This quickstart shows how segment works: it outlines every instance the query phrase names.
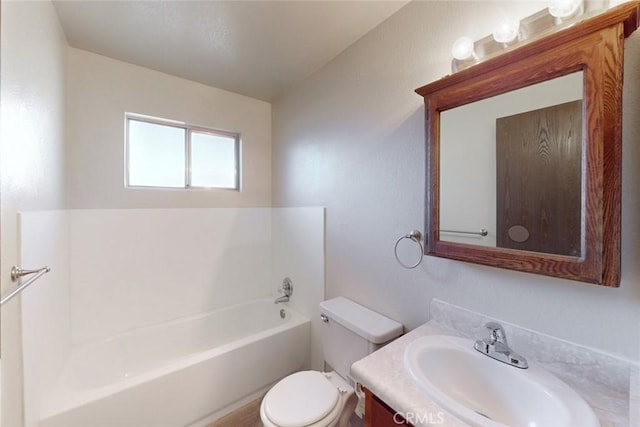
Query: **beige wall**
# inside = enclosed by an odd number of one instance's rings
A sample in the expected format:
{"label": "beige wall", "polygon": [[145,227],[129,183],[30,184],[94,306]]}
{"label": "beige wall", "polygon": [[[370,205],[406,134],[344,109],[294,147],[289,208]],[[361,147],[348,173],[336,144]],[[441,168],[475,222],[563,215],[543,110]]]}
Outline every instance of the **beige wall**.
{"label": "beige wall", "polygon": [[640,30],[627,40],[625,64],[622,281],[618,290],[426,256],[419,268],[404,271],[395,261],[393,251],[395,240],[413,228],[423,229],[425,160],[424,124],[422,100],[413,90],[450,72],[450,47],[456,38],[465,34],[477,39],[491,33],[492,24],[507,8],[521,18],[544,7],[541,3],[521,2],[441,2],[415,1],[406,6],[292,91],[273,104],[274,206],[326,205],[326,297],[344,294],[413,328],[429,319],[428,303],[434,297],[490,316],[637,361],[640,317],[640,263],[640,144],[640,100]]}
{"label": "beige wall", "polygon": [[[116,208],[269,206],[271,199],[271,104],[119,61],[78,49],[68,48],[67,100],[67,208]],[[218,190],[161,190],[124,188],[124,112],[131,112],[242,133],[242,191]]]}
{"label": "beige wall", "polygon": [[[2,265],[1,287],[3,291],[14,286],[9,279],[10,267],[15,264],[20,265],[18,246],[17,212],[21,210],[63,209],[65,196],[64,181],[64,93],[66,42],[51,2],[3,2],[1,19],[1,48],[0,149],[2,237],[1,241]],[[3,373],[2,377],[1,426],[22,426],[22,382],[20,296],[3,305],[1,319],[2,361]]]}

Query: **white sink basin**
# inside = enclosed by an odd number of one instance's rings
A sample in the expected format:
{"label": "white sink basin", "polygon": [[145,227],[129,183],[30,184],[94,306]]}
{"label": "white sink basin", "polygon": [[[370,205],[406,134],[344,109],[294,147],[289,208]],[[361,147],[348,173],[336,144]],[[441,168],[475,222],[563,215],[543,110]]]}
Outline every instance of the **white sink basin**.
{"label": "white sink basin", "polygon": [[546,427],[601,427],[592,410],[584,400],[569,386],[530,360],[528,369],[519,369],[491,358],[476,351],[471,340],[452,336],[434,335],[417,339],[408,345],[405,351],[404,360],[405,367],[417,384],[420,390],[443,408],[463,421],[473,426]]}

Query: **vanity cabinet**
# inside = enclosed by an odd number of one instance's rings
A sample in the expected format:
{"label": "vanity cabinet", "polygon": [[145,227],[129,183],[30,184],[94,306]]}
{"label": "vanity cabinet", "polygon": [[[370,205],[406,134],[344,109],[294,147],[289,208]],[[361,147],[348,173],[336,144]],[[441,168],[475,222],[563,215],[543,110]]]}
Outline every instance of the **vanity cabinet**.
{"label": "vanity cabinet", "polygon": [[413,425],[407,422],[391,408],[367,389],[365,387],[365,427],[384,427],[411,426]]}

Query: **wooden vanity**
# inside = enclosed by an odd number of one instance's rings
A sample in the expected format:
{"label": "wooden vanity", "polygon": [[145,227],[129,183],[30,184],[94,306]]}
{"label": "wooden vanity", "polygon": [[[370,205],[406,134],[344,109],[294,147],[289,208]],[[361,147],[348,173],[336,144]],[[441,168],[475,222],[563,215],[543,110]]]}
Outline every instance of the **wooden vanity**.
{"label": "wooden vanity", "polygon": [[413,426],[404,420],[401,415],[396,412],[370,391],[365,388],[365,427],[374,427]]}

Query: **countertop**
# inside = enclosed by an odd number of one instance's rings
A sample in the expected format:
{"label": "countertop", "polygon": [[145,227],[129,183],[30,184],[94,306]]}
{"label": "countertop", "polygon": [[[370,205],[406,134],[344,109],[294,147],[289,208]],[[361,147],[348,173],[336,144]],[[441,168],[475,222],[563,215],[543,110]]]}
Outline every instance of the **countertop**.
{"label": "countertop", "polygon": [[[629,381],[625,381],[625,362],[597,352],[591,354],[590,350],[550,337],[536,334],[532,332],[501,321],[512,343],[520,339],[521,346],[512,345],[517,351],[540,365],[567,383],[589,403],[599,419],[602,427],[631,427],[629,416]],[[404,351],[408,344],[420,337],[437,334],[472,337],[469,332],[477,324],[483,325],[487,318],[479,317],[473,321],[473,327],[469,327],[471,318],[476,313],[462,312],[463,321],[451,322],[451,307],[445,304],[434,311],[440,316],[443,310],[449,312],[440,321],[432,320],[402,336],[381,349],[354,363],[350,369],[353,379],[368,389],[415,426],[426,426],[441,425],[455,427],[468,425],[444,410],[418,389],[412,378],[406,373],[403,361]],[[543,343],[552,349],[553,357],[547,356],[540,349]],[[535,351],[525,344],[527,341],[534,345]],[[459,327],[461,323],[465,326],[466,331],[461,331]],[[515,337],[512,342],[510,333]]]}
{"label": "countertop", "polygon": [[354,380],[360,383],[415,426],[426,426],[441,425],[455,427],[468,425],[441,408],[418,389],[413,380],[405,371],[403,360],[405,347],[414,340],[423,336],[439,334],[455,335],[454,331],[435,323],[429,322],[406,334],[379,350],[353,364],[351,368],[351,374]]}

